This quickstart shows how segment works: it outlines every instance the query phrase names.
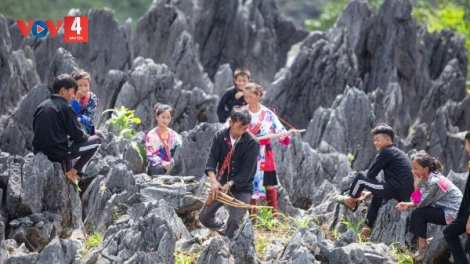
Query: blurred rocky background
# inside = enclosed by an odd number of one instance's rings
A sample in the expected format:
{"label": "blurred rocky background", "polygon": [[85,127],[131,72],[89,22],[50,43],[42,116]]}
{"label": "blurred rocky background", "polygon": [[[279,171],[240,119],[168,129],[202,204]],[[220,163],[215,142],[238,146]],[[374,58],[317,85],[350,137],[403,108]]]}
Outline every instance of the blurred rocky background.
{"label": "blurred rocky background", "polygon": [[[365,215],[366,204],[354,215],[331,201],[332,195],[346,191],[356,171],[366,169],[376,156],[369,130],[380,121],[390,124],[396,131],[395,143],[406,152],[423,149],[442,161],[446,175],[462,190],[466,184],[468,157],[464,149],[464,133],[470,129],[468,64],[470,41],[468,3],[456,1],[360,0],[345,1],[225,0],[167,0],[115,2],[83,1],[79,3],[61,2],[54,4],[35,1],[26,7],[10,0],[0,2],[0,263],[389,263],[395,263],[417,248],[417,241],[407,232],[410,214],[394,211],[395,201],[389,201],[382,208],[370,242],[364,243],[357,238],[357,229]],[[244,66],[252,71],[252,79],[266,88],[263,104],[275,108],[278,115],[297,128],[307,128],[305,135],[294,137],[289,147],[274,143],[280,185],[278,189],[280,210],[285,216],[276,232],[258,223],[244,222],[234,239],[223,238],[200,226],[195,218],[205,199],[202,190],[204,164],[210,145],[210,139],[221,126],[216,121],[215,109],[222,91],[231,85],[233,69]],[[92,90],[101,99],[96,120],[104,142],[82,179],[83,193],[78,195],[66,181],[59,164],[50,163],[44,155],[32,155],[32,121],[36,106],[49,97],[54,76],[78,69],[88,70],[93,76]],[[147,175],[136,152],[116,141],[115,132],[106,122],[109,116],[101,114],[104,110],[123,106],[133,110],[142,121],[134,140],[143,141],[145,131],[155,126],[152,108],[157,101],[174,106],[172,128],[184,136],[183,145],[177,153],[169,175],[153,178]],[[89,43],[64,43],[62,28],[55,38],[48,36],[38,39],[31,34],[24,38],[15,20],[61,19],[65,14],[89,16]],[[424,263],[449,263],[449,254],[439,226],[430,226],[429,237],[434,237]]]}

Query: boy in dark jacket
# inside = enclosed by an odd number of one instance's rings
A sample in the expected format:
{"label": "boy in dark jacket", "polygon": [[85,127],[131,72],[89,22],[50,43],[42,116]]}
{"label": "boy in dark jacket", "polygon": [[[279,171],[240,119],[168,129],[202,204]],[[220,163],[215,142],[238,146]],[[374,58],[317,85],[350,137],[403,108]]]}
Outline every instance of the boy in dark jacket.
{"label": "boy in dark jacket", "polygon": [[[215,134],[206,164],[205,174],[209,177],[211,184],[211,191],[212,197],[217,198],[219,192],[226,193],[243,202],[249,203],[253,190],[253,182],[257,166],[257,159],[260,146],[258,141],[251,133],[247,132],[251,120],[251,116],[247,110],[237,108],[233,108],[229,121],[230,127],[222,129]],[[235,231],[239,228],[239,223],[248,210],[241,208],[230,207],[229,213],[229,217],[226,224],[215,217],[216,212],[223,204],[215,200],[208,207],[206,203],[201,210],[199,216],[199,220],[203,225],[228,237],[232,238]]]}
{"label": "boy in dark jacket", "polygon": [[245,68],[237,68],[234,73],[234,82],[235,86],[230,87],[225,91],[220,100],[217,107],[217,113],[220,123],[225,123],[229,117],[232,110],[234,106],[239,106],[246,105],[243,95],[243,90],[244,86],[251,82],[251,75],[249,70]]}
{"label": "boy in dark jacket", "polygon": [[[444,228],[443,233],[445,238],[454,258],[454,263],[464,264],[468,264],[469,262],[461,243],[459,236],[464,233],[470,234],[470,181],[467,180],[462,201],[461,202],[457,216],[458,217],[454,220]],[[465,136],[466,151],[470,156],[470,130]],[[470,161],[468,167],[470,177]]]}
{"label": "boy in dark jacket", "polygon": [[[377,217],[378,211],[382,204],[383,199],[395,199],[400,202],[405,201],[409,201],[411,194],[414,190],[413,184],[414,180],[411,170],[411,163],[407,155],[393,144],[394,132],[392,128],[386,124],[378,124],[372,131],[374,145],[378,153],[374,162],[366,172],[359,172],[354,179],[350,188],[349,196],[336,195],[335,201],[344,205],[348,208],[355,212],[360,202],[368,197],[373,196],[372,200],[368,208],[365,225],[367,226],[361,231],[361,237],[364,241],[369,238],[373,226]],[[376,178],[382,169],[384,173],[384,182],[379,182]],[[370,192],[362,192],[365,188]]]}
{"label": "boy in dark jacket", "polygon": [[[34,137],[33,142],[34,153],[43,152],[52,162],[60,162],[65,169],[65,177],[74,184],[77,191],[78,189],[78,175],[88,163],[102,142],[98,136],[88,136],[79,123],[76,114],[70,104],[77,89],[78,85],[74,78],[67,74],[62,74],[55,79],[53,83],[53,95],[48,99],[39,105],[34,115],[33,126]],[[72,160],[80,156],[79,159],[72,168]],[[69,138],[72,143],[69,149]]]}

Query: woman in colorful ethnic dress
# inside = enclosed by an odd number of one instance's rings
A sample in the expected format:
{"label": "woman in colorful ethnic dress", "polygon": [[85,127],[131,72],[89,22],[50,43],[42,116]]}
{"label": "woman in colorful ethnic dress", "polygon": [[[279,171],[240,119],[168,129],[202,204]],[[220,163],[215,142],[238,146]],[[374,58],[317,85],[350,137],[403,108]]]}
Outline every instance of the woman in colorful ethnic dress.
{"label": "woman in colorful ethnic dress", "polygon": [[[284,145],[290,144],[290,139],[286,130],[272,110],[260,104],[260,100],[263,94],[263,89],[259,84],[253,83],[249,83],[244,88],[244,96],[248,106],[242,106],[248,109],[252,117],[248,130],[258,138],[263,136],[282,133],[278,138],[279,142]],[[277,192],[275,188],[278,183],[274,158],[272,147],[269,138],[258,141],[260,144],[260,150],[258,158],[257,170],[254,181],[254,189],[251,201],[251,204],[256,205],[258,199],[262,200],[267,199],[268,205],[273,207],[272,217],[277,218]],[[258,214],[255,210],[251,213]]]}
{"label": "woman in colorful ethnic dress", "polygon": [[418,250],[413,256],[416,261],[421,261],[424,257],[427,246],[427,224],[432,223],[438,225],[446,225],[452,222],[456,218],[462,198],[462,193],[453,183],[440,173],[442,165],[437,159],[429,155],[422,150],[412,157],[412,171],[414,178],[414,186],[415,190],[411,196],[412,202],[399,202],[396,207],[399,211],[403,211],[414,208],[411,215],[410,226],[410,232],[418,237]]}
{"label": "woman in colorful ethnic dress", "polygon": [[157,127],[156,127],[148,132],[146,138],[146,149],[149,165],[148,170],[148,174],[152,176],[155,175],[164,175],[169,168],[170,163],[175,152],[182,144],[182,140],[180,135],[168,127],[172,116],[172,109],[170,106],[163,104],[158,104],[155,106]]}

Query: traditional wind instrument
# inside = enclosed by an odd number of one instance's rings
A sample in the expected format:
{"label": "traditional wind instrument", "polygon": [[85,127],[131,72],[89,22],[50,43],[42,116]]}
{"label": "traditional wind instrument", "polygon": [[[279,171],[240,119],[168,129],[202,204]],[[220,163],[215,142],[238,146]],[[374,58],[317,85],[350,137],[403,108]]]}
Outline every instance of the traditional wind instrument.
{"label": "traditional wind instrument", "polygon": [[[228,205],[232,207],[250,209],[273,208],[270,206],[263,206],[253,205],[245,203],[226,194],[222,192],[219,192],[216,200],[220,202]],[[206,191],[207,197],[206,204],[206,208],[211,204],[214,199],[213,198],[210,192],[211,185],[209,183],[205,183],[205,186],[210,189]]]}
{"label": "traditional wind instrument", "polygon": [[258,140],[262,140],[267,139],[276,138],[282,135],[288,133],[286,134],[299,133],[306,132],[306,129],[298,129],[300,130],[294,129],[290,129],[290,130],[286,132],[282,132],[280,133],[267,135],[259,137],[257,137]]}

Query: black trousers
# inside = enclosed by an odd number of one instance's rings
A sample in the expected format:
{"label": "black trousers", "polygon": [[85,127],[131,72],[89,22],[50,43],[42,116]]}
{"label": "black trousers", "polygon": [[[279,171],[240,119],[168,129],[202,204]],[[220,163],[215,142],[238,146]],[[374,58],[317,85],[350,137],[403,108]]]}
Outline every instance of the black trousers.
{"label": "black trousers", "polygon": [[71,151],[68,153],[67,157],[65,157],[63,161],[65,165],[65,171],[67,172],[72,169],[72,160],[78,157],[80,157],[73,167],[79,172],[84,171],[89,162],[100,146],[101,144],[101,139],[96,135],[94,135],[89,137],[86,141],[79,143],[73,143],[70,148]]}
{"label": "black trousers", "polygon": [[361,193],[364,189],[371,191],[373,195],[372,200],[368,208],[367,213],[366,220],[365,224],[369,227],[372,228],[376,220],[379,210],[382,205],[383,199],[395,199],[399,202],[405,200],[401,198],[401,193],[397,193],[396,191],[392,191],[385,188],[383,182],[379,182],[376,178],[368,178],[365,172],[362,171],[357,174],[352,183],[349,194],[351,197],[358,198],[360,197]]}
{"label": "black trousers", "polygon": [[[223,206],[223,204],[215,200],[209,205],[211,206],[204,205],[201,210],[199,216],[199,220],[202,224],[208,228],[217,232],[222,235],[233,238],[234,233],[239,227],[239,225],[244,216],[247,212],[247,209],[240,208],[230,207],[229,212],[229,217],[226,224],[219,219],[216,218],[215,215],[219,208]],[[252,193],[233,193],[232,196],[237,199],[244,202],[249,204],[251,197]]]}
{"label": "black trousers", "polygon": [[410,225],[409,231],[415,235],[422,238],[427,238],[427,223],[431,223],[439,225],[446,225],[445,216],[444,210],[442,209],[430,206],[419,208],[414,209],[411,214]]}
{"label": "black trousers", "polygon": [[466,233],[467,216],[465,219],[457,218],[444,228],[443,233],[445,238],[454,258],[454,263],[459,264],[468,264],[469,262],[459,237],[461,234]]}

